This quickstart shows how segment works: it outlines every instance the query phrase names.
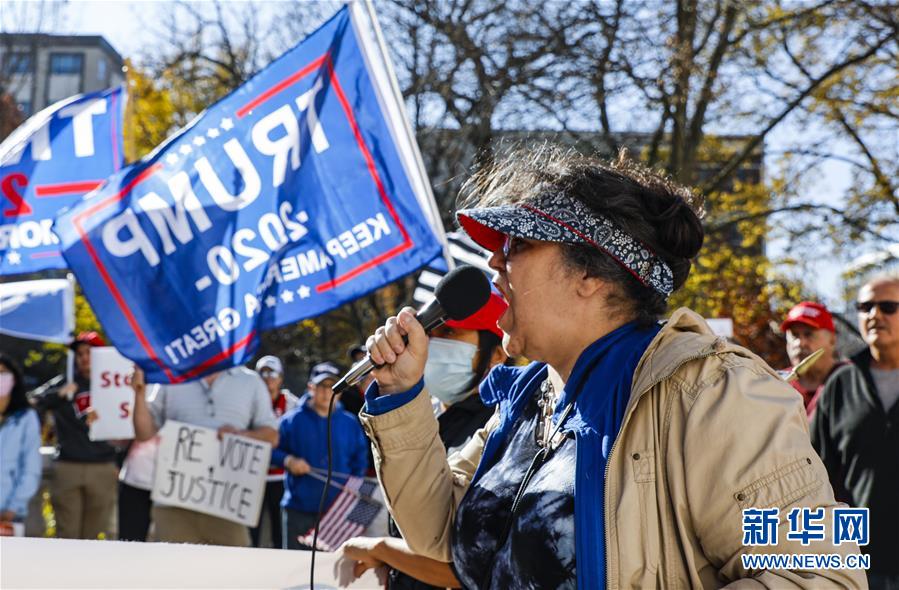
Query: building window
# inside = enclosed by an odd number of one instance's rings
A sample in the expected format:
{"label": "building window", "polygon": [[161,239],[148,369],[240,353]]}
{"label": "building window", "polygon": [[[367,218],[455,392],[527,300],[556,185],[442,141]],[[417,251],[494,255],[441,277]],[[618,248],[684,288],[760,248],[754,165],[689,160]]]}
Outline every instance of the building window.
{"label": "building window", "polygon": [[107,74],[107,62],[104,57],[100,57],[97,63],[97,81],[102,84],[106,84]]}
{"label": "building window", "polygon": [[80,74],[82,69],[82,64],[83,54],[74,53],[72,54],[51,54],[50,65],[50,74]]}
{"label": "building window", "polygon": [[32,69],[32,64],[31,55],[28,53],[8,53],[4,62],[4,71],[5,75],[24,74],[30,73]]}
{"label": "building window", "polygon": [[45,92],[47,105],[68,97],[83,92],[83,79],[82,70],[84,56],[80,53],[51,53]]}

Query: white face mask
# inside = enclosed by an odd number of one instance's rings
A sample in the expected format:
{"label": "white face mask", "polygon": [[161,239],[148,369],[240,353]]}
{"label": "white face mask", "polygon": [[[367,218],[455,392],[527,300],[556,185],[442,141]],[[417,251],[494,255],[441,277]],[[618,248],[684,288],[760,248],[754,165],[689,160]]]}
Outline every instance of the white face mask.
{"label": "white face mask", "polygon": [[13,373],[9,372],[0,373],[0,397],[5,397],[10,395],[12,391],[14,384],[14,377]]}
{"label": "white face mask", "polygon": [[424,380],[429,393],[446,405],[451,405],[463,400],[471,394],[470,385],[475,375],[473,368],[473,361],[478,350],[476,345],[461,341],[441,338],[431,337],[429,343],[428,359],[424,370]]}

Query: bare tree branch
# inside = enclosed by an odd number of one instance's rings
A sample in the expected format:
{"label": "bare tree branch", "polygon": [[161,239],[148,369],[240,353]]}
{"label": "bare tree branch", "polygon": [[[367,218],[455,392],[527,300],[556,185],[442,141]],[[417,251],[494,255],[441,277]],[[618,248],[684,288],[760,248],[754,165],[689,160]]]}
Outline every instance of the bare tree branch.
{"label": "bare tree branch", "polygon": [[768,121],[764,128],[748,140],[743,149],[732,157],[711,180],[704,184],[704,191],[713,192],[721,189],[727,180],[746,159],[759,145],[769,132],[773,129],[809,96],[824,83],[840,72],[851,66],[864,62],[877,53],[879,49],[888,43],[895,40],[895,36],[891,34],[880,39],[866,51],[834,65],[822,74],[810,81],[804,90],[783,107],[777,115]]}

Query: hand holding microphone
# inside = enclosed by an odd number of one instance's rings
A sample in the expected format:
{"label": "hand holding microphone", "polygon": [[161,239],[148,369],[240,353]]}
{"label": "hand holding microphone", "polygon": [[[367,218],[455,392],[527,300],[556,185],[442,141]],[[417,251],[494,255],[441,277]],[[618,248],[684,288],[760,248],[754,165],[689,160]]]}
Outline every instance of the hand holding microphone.
{"label": "hand holding microphone", "polygon": [[416,313],[413,308],[406,307],[396,316],[392,317],[367,340],[368,356],[353,367],[334,387],[334,393],[340,393],[348,387],[356,384],[367,374],[373,371],[382,394],[398,393],[412,388],[422,377],[427,357],[428,343],[427,332],[444,323],[447,319],[462,320],[475,313],[486,304],[490,296],[490,283],[483,272],[473,266],[460,266],[444,276],[435,288],[435,299]]}
{"label": "hand holding microphone", "polygon": [[374,334],[367,339],[366,346],[370,359],[377,368],[373,369],[373,374],[378,383],[381,394],[386,394],[402,392],[412,388],[422,377],[428,353],[428,337],[422,325],[415,316],[415,309],[406,306],[397,316],[389,318],[384,326],[378,328]]}

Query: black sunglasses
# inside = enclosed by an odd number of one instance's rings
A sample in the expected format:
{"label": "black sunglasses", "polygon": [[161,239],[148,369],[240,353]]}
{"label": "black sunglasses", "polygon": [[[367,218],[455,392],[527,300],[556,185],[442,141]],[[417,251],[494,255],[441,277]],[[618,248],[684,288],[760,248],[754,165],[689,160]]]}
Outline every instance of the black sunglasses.
{"label": "black sunglasses", "polygon": [[856,309],[861,313],[866,314],[870,313],[875,306],[879,308],[882,313],[886,315],[891,315],[895,313],[899,310],[899,301],[890,301],[872,301],[856,302]]}

